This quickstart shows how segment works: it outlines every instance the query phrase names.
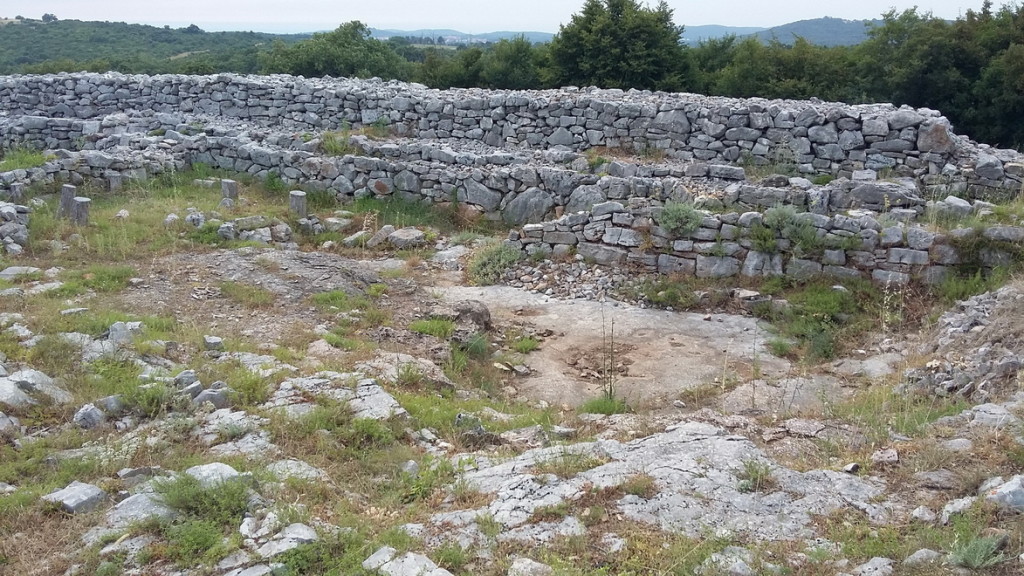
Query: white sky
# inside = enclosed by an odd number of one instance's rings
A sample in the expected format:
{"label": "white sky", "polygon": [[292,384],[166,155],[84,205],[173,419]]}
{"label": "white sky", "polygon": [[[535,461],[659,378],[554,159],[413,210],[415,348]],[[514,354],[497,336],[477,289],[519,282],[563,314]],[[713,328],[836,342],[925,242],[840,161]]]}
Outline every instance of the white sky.
{"label": "white sky", "polygon": [[[3,0],[0,4],[0,17],[12,18],[17,15],[38,19],[45,13],[51,13],[62,19],[117,21],[179,27],[194,23],[206,30],[251,30],[273,32],[305,32],[334,29],[341,23],[359,19],[371,27],[400,29],[449,28],[470,33],[511,30],[557,32],[559,24],[565,23],[583,6],[584,0],[430,0],[409,1],[387,0],[49,0]],[[689,25],[719,24],[723,25],[769,27],[795,21],[827,16],[850,19],[873,19],[892,8],[900,10],[917,6],[920,12],[930,11],[937,17],[953,19],[970,9],[979,10],[983,0],[859,0],[669,0],[668,4],[674,9],[676,24]],[[995,0],[996,8],[1003,3]]]}

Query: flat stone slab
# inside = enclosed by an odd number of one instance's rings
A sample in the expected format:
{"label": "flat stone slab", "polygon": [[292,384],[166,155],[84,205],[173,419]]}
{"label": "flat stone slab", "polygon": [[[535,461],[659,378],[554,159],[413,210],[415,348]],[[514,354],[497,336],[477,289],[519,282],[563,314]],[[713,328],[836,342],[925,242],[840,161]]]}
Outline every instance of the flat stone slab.
{"label": "flat stone slab", "polygon": [[194,466],[186,470],[185,473],[197,479],[203,487],[212,487],[231,479],[238,477],[240,474],[232,467],[226,464],[217,462],[207,464]]}
{"label": "flat stone slab", "polygon": [[135,523],[151,519],[172,519],[176,514],[171,508],[162,503],[156,495],[151,493],[141,493],[129,497],[119,503],[107,513],[106,524],[113,529],[121,529]]}
{"label": "flat stone slab", "polygon": [[60,505],[63,511],[73,514],[83,513],[91,511],[103,504],[106,499],[106,493],[95,485],[74,481],[65,488],[43,496],[43,500]]}
{"label": "flat stone slab", "polygon": [[279,479],[284,480],[290,478],[305,480],[324,480],[328,478],[324,471],[301,460],[289,459],[274,462],[267,466],[267,471]]}
{"label": "flat stone slab", "polygon": [[[483,457],[476,457],[478,469],[465,472],[463,478],[470,486],[495,498],[476,514],[488,514],[510,530],[527,523],[536,509],[578,499],[589,490],[618,486],[642,471],[653,478],[658,491],[650,498],[625,494],[614,506],[627,518],[696,537],[710,533],[764,540],[785,540],[816,537],[812,517],[826,515],[847,506],[861,510],[874,521],[886,520],[891,503],[880,499],[886,494],[884,482],[875,478],[863,478],[829,470],[795,471],[774,463],[746,437],[730,434],[722,428],[700,422],[688,422],[669,427],[666,431],[626,443],[610,440],[529,450],[514,458],[494,465]],[[779,488],[763,492],[746,491],[737,475],[748,460],[765,465]],[[594,467],[567,479],[537,473],[536,464],[565,458],[594,462]],[[437,527],[452,520],[441,513],[431,520]]]}
{"label": "flat stone slab", "polygon": [[11,266],[0,271],[0,280],[4,280],[9,281],[14,280],[22,276],[28,276],[41,273],[41,269],[33,267],[23,266]]}

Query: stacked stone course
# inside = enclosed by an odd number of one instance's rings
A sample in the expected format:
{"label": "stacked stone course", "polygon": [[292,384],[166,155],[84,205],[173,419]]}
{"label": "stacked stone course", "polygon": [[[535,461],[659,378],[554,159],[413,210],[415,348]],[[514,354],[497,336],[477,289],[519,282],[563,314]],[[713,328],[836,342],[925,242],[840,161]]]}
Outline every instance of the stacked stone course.
{"label": "stacked stone course", "polygon": [[[100,183],[114,190],[127,182],[200,163],[265,179],[275,174],[288,186],[331,191],[341,200],[369,195],[435,203],[454,201],[470,205],[489,218],[526,227],[513,233],[511,241],[531,254],[571,250],[609,263],[634,262],[652,270],[711,276],[826,273],[869,276],[882,281],[906,282],[913,274],[935,282],[956,262],[941,234],[925,244],[917,225],[885,226],[868,213],[838,214],[854,209],[884,212],[906,224],[921,215],[929,201],[950,197],[957,209],[972,210],[968,200],[1005,200],[1021,193],[1024,167],[1020,153],[977,144],[953,133],[950,123],[936,111],[877,105],[707,97],[695,95],[571,88],[548,91],[431,90],[417,84],[325,78],[214,76],[129,76],[114,73],[0,77],[0,142],[57,151],[44,167],[0,173],[0,197],[13,195],[15,186],[39,182]],[[752,251],[748,234],[754,211],[786,203],[804,211],[827,246],[862,244],[855,250],[828,249],[811,256],[791,253],[786,240],[779,238],[779,254],[767,255]],[[651,218],[660,205],[673,199],[711,210],[694,238],[670,238]],[[386,124],[394,137],[384,141],[351,137],[349,155],[329,156],[322,151],[321,131]],[[809,175],[828,172],[838,180],[818,187],[803,178],[745,182],[746,172],[736,161],[751,166],[784,162]],[[657,162],[598,161],[581,153],[595,146],[641,151]],[[894,179],[875,181],[877,171],[889,172]]]}

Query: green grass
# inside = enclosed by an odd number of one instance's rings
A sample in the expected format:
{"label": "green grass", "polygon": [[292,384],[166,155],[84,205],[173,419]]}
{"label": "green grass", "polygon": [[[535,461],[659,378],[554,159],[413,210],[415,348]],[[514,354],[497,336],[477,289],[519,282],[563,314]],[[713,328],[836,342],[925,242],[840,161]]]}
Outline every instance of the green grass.
{"label": "green grass", "polygon": [[532,337],[521,337],[514,340],[511,345],[513,350],[521,354],[528,354],[536,350],[540,347],[540,341]]}
{"label": "green grass", "polygon": [[231,281],[225,281],[219,285],[222,295],[248,309],[258,309],[270,307],[273,303],[275,299],[275,294],[264,288]]}
{"label": "green grass", "polygon": [[90,290],[102,293],[112,293],[121,291],[127,288],[130,279],[137,275],[135,268],[125,265],[113,265],[95,264],[82,269],[65,272],[62,276],[63,285],[58,289],[46,293],[47,297],[58,298],[65,298],[81,294]]}
{"label": "green grass", "polygon": [[534,471],[538,474],[552,474],[561,478],[571,478],[580,473],[597,467],[605,463],[605,460],[597,458],[588,454],[572,452],[568,450],[564,450],[555,457],[534,465]]}
{"label": "green grass", "polygon": [[654,306],[662,308],[670,308],[677,311],[686,310],[698,304],[699,300],[693,287],[694,280],[688,278],[668,277],[659,277],[655,278],[645,278],[630,296],[638,299],[642,298]]}
{"label": "green grass", "polygon": [[507,422],[484,420],[483,424],[488,431],[497,433],[538,424],[546,426],[553,424],[553,412],[549,410],[541,411],[517,404],[507,405],[476,399],[462,399],[433,395],[418,394],[407,392],[396,392],[395,397],[408,412],[419,428],[432,428],[445,438],[455,438],[459,432],[455,424],[456,415],[460,413],[472,414],[478,413],[488,406],[500,412],[515,416]]}
{"label": "green grass", "polygon": [[628,413],[630,409],[627,403],[623,399],[607,394],[602,393],[601,396],[586,401],[579,409],[580,412],[585,413],[611,415]]}
{"label": "green grass", "polygon": [[[882,315],[888,313],[901,313],[900,310],[884,310],[884,295],[869,281],[845,280],[838,284],[843,287],[838,289],[834,279],[820,279],[788,287],[780,286],[777,293],[782,295],[790,303],[787,308],[780,310],[769,303],[755,307],[754,314],[771,322],[779,338],[792,341],[795,345],[787,354],[799,351],[799,355],[813,361],[827,360],[835,357],[858,336],[869,330],[877,327]],[[787,352],[777,337],[772,345],[777,352]],[[775,287],[768,287],[774,293]]]}
{"label": "green grass", "polygon": [[311,300],[314,306],[318,309],[325,312],[332,312],[358,310],[366,310],[372,307],[372,302],[367,298],[360,296],[354,296],[343,290],[334,290],[330,291],[311,295]]}
{"label": "green grass", "polygon": [[455,328],[455,323],[450,320],[438,318],[417,320],[411,323],[409,327],[410,330],[421,334],[430,335],[443,340],[448,340],[454,332]]}
{"label": "green grass", "polygon": [[862,428],[871,440],[877,442],[888,442],[890,429],[899,434],[914,437],[921,435],[926,429],[927,425],[942,417],[959,414],[971,405],[960,397],[943,398],[939,397],[915,397],[897,394],[891,386],[877,385],[857,391],[850,399],[828,405],[829,417],[851,422]]}
{"label": "green grass", "polygon": [[425,227],[435,228],[444,233],[459,231],[463,226],[454,210],[440,209],[424,203],[408,201],[397,197],[385,199],[370,197],[356,200],[350,209],[356,214],[377,213],[377,226],[392,225],[397,228],[410,227]]}
{"label": "green grass", "polygon": [[182,474],[172,479],[157,479],[153,484],[157,495],[161,502],[190,519],[209,522],[223,528],[236,529],[247,507],[249,487],[246,480],[232,478],[205,488],[196,478],[186,474]]}
{"label": "green grass", "polygon": [[26,169],[39,167],[45,164],[46,160],[43,152],[20,147],[3,151],[3,158],[0,162],[0,172],[5,172],[20,169]]}

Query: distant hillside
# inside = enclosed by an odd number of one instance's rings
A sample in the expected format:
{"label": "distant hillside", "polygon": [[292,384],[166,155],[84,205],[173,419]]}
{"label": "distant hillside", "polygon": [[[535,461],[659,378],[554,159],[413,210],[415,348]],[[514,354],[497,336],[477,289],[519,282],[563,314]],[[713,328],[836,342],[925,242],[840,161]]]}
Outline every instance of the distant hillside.
{"label": "distant hillside", "polygon": [[758,38],[769,42],[773,38],[784,44],[792,44],[797,37],[802,37],[812,44],[824,46],[856,45],[867,39],[868,24],[881,25],[883,20],[847,20],[829,17],[821,18],[795,22],[760,31],[755,34]]}
{"label": "distant hillside", "polygon": [[[74,62],[144,60],[156,63],[178,57],[205,57],[222,63],[232,57],[249,54],[254,57],[258,47],[271,44],[276,38],[290,43],[310,35],[280,35],[252,32],[206,32],[195,26],[177,29],[116,22],[92,22],[73,20],[62,20],[45,23],[41,21],[26,19],[0,26],[0,73],[10,73],[20,70],[23,66],[56,61],[70,61]],[[241,62],[236,67],[240,71],[249,65]]]}
{"label": "distant hillside", "polygon": [[444,38],[445,43],[452,44],[497,42],[502,39],[510,39],[521,35],[531,42],[536,43],[541,43],[550,41],[554,34],[545,32],[527,31],[523,32],[511,31],[501,31],[478,34],[471,34],[449,29],[427,29],[409,30],[379,29],[371,28],[371,34],[373,38],[384,39],[395,37],[419,37],[435,39],[439,37]]}
{"label": "distant hillside", "polygon": [[766,28],[760,27],[738,27],[715,25],[700,25],[698,26],[685,26],[683,37],[685,43],[691,45],[695,45],[704,40],[719,38],[730,35],[741,36],[745,36],[757,33],[766,30]]}

